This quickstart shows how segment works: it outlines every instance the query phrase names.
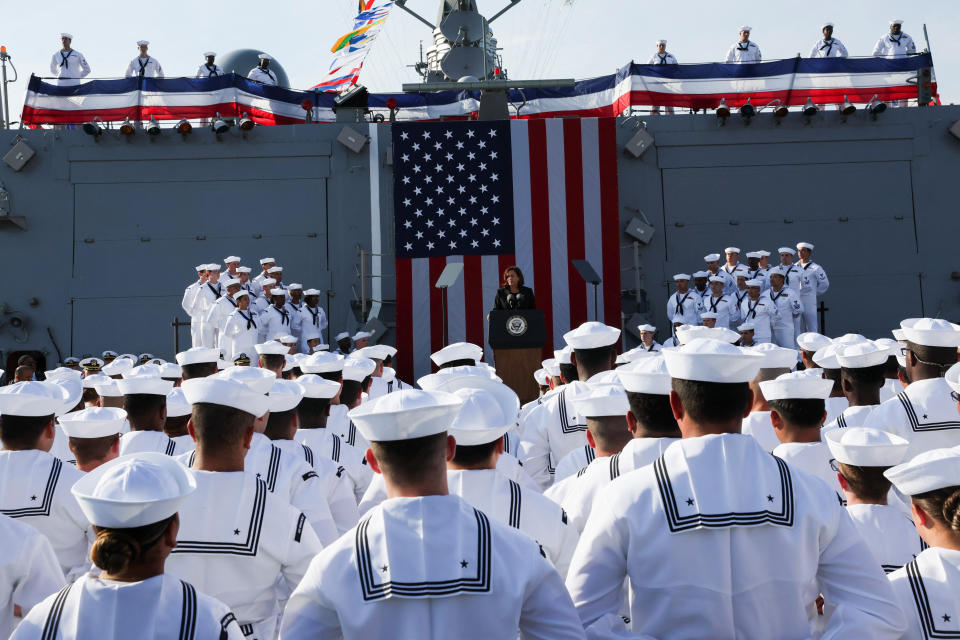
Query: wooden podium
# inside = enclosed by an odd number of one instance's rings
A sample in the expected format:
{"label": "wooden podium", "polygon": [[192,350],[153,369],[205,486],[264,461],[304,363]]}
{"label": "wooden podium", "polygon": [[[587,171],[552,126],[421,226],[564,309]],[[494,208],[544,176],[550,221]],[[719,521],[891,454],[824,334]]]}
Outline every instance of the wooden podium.
{"label": "wooden podium", "polygon": [[545,328],[543,311],[536,309],[525,310],[492,310],[489,315],[489,343],[494,352],[494,364],[498,375],[504,383],[516,392],[521,402],[525,403],[536,399],[540,393],[533,376],[534,372],[541,367],[542,349],[545,342]]}

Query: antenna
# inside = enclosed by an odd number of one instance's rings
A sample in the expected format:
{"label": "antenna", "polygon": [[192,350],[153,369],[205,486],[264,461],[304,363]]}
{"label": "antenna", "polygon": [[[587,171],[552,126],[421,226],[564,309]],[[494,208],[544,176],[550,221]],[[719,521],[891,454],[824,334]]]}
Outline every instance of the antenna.
{"label": "antenna", "polygon": [[449,13],[440,26],[441,33],[451,42],[457,44],[472,44],[482,40],[487,29],[487,21],[478,12],[455,10]]}
{"label": "antenna", "polygon": [[460,79],[465,77],[484,78],[486,51],[476,47],[453,47],[440,63],[443,73],[448,77],[454,79]]}

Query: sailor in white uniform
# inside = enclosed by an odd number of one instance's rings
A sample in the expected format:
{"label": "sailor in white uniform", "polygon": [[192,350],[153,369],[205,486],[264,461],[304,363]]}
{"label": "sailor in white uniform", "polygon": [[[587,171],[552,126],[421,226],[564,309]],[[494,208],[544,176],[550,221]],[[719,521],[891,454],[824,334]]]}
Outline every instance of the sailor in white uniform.
{"label": "sailor in white uniform", "polygon": [[750,350],[761,354],[764,358],[757,376],[749,383],[753,398],[750,414],[742,422],[741,433],[752,436],[763,449],[771,453],[781,444],[771,422],[771,412],[769,404],[760,385],[761,382],[772,380],[785,373],[789,373],[796,365],[796,350],[782,348],[770,343],[765,343],[758,345],[754,345]]}
{"label": "sailor in white uniform", "polygon": [[889,351],[886,347],[873,341],[865,341],[861,343],[845,345],[837,350],[836,357],[841,373],[840,383],[849,405],[843,412],[824,425],[824,433],[839,428],[869,426],[868,417],[873,410],[880,405],[880,390],[884,383],[884,372]]}
{"label": "sailor in white uniform", "polygon": [[205,377],[217,372],[217,363],[219,359],[219,354],[216,349],[200,347],[193,347],[185,351],[176,354],[176,360],[182,371],[182,379],[184,380],[201,377]]}
{"label": "sailor in white uniform", "polygon": [[889,27],[889,32],[880,38],[877,42],[872,53],[873,56],[890,58],[903,57],[916,54],[916,44],[911,36],[902,31],[903,20],[899,19],[890,20]]}
{"label": "sailor in white uniform", "polygon": [[117,383],[124,396],[124,406],[130,426],[130,431],[122,435],[120,441],[120,456],[145,451],[163,453],[171,456],[181,454],[173,440],[162,431],[166,420],[166,405],[167,395],[173,388],[174,384],[159,377],[159,368],[149,364],[136,367]]}
{"label": "sailor in white uniform", "polygon": [[52,547],[46,537],[33,528],[0,513],[0,540],[5,541],[0,551],[0,637],[9,637],[22,616],[18,612],[26,613],[45,598],[63,587],[66,582]]}
{"label": "sailor in white uniform", "polygon": [[198,443],[191,467],[198,488],[180,507],[181,524],[176,548],[167,562],[168,572],[194,584],[198,590],[221,600],[233,610],[246,636],[260,640],[274,638],[280,610],[278,582],[291,591],[302,578],[311,559],[322,547],[306,515],[287,501],[286,496],[270,491],[267,478],[257,476],[246,469],[245,455],[252,439],[255,419],[269,411],[269,398],[237,380],[208,378],[184,381],[182,388],[193,409],[190,428]]}
{"label": "sailor in white uniform", "polygon": [[200,334],[202,347],[216,348],[214,326],[207,321],[207,315],[216,302],[224,295],[225,289],[219,281],[220,275],[220,264],[210,262],[207,266],[207,282],[199,286],[196,291],[192,308],[200,322]]}
{"label": "sailor in white uniform", "polygon": [[740,309],[740,319],[744,322],[750,322],[754,327],[754,339],[756,343],[767,343],[772,342],[773,334],[773,326],[778,314],[778,310],[775,304],[767,296],[760,296],[763,284],[762,280],[748,280],[746,284],[748,289],[748,294],[741,304]]}
{"label": "sailor in white uniform", "polygon": [[833,388],[830,395],[825,404],[827,415],[824,424],[830,424],[849,408],[849,403],[842,389],[841,368],[838,358],[838,352],[850,345],[838,341],[839,339],[814,352],[813,365],[819,369],[808,369],[812,372],[819,372],[820,376],[833,382]]}
{"label": "sailor in white uniform", "polygon": [[192,408],[179,387],[175,387],[166,397],[167,418],[164,427],[164,431],[175,443],[177,450],[183,452],[192,452],[195,448],[195,442],[189,433],[188,424]]}
{"label": "sailor in white uniform", "polygon": [[[669,399],[684,439],[670,445],[657,461],[614,481],[597,496],[568,574],[567,585],[587,632],[604,625],[626,631],[619,613],[625,592],[624,579],[629,579],[630,624],[633,633],[662,638],[734,638],[745,633],[757,638],[811,637],[813,605],[819,593],[844,612],[830,617],[826,637],[900,638],[906,623],[884,576],[833,493],[824,483],[770,455],[738,430],[750,404],[749,381],[756,377],[762,356],[719,341],[697,340],[663,354],[674,385]],[[615,637],[613,631],[596,637]]]}
{"label": "sailor in white uniform", "polygon": [[197,486],[191,474],[166,455],[141,453],[112,461],[86,476],[74,486],[73,492],[85,515],[96,528],[97,536],[91,555],[100,574],[90,573],[50,596],[30,612],[13,637],[18,640],[55,638],[83,640],[119,640],[134,637],[148,639],[183,638],[216,638],[242,640],[244,636],[235,617],[225,604],[201,592],[193,585],[166,574],[164,570],[172,550],[178,545],[179,511]]}
{"label": "sailor in white uniform", "polygon": [[357,527],[318,555],[284,610],[281,635],[286,640],[325,638],[412,638],[436,640],[465,635],[480,638],[509,638],[516,637],[564,639],[585,637],[562,581],[533,539],[449,493],[445,461],[454,456],[456,444],[446,431],[458,413],[462,400],[450,393],[411,390],[397,392],[366,402],[349,415],[372,445],[367,460],[385,479],[389,498],[365,517]]}
{"label": "sailor in white uniform", "polygon": [[817,296],[825,294],[829,287],[829,280],[825,271],[821,266],[810,259],[814,245],[806,242],[799,242],[797,248],[800,258],[798,265],[800,276],[798,285],[794,287],[799,291],[801,302],[803,306],[802,319],[802,332],[818,332],[817,301]]}
{"label": "sailor in white uniform", "polygon": [[620,330],[597,322],[586,322],[563,336],[566,343],[574,349],[573,362],[577,368],[579,381],[569,382],[555,395],[530,412],[521,428],[523,441],[520,448],[520,458],[526,470],[542,489],[549,487],[554,479],[555,466],[567,453],[587,444],[585,423],[574,411],[572,401],[575,396],[589,391],[588,379],[595,375],[613,369],[616,357],[616,346],[620,338]]}
{"label": "sailor in white uniform", "polygon": [[795,320],[803,315],[803,306],[797,291],[785,285],[785,275],[780,269],[774,268],[768,275],[770,288],[762,293],[777,309],[777,313],[774,318],[772,328],[773,342],[779,346],[787,348],[793,348],[795,341]]}
{"label": "sailor in white uniform", "polygon": [[266,307],[259,315],[260,325],[260,338],[262,342],[272,340],[279,336],[291,333],[293,320],[290,310],[286,306],[286,295],[283,289],[272,287],[270,293],[270,306]]}
{"label": "sailor in white uniform", "polygon": [[327,317],[323,308],[319,305],[320,291],[314,288],[303,290],[304,304],[300,310],[300,325],[301,329],[300,340],[300,351],[307,354],[312,353],[313,348],[324,342],[324,332],[328,325]]}
{"label": "sailor in white uniform", "polygon": [[71,579],[83,572],[89,563],[87,552],[93,539],[89,524],[69,491],[74,482],[83,477],[83,472],[49,453],[55,435],[54,416],[66,414],[76,403],[64,386],[50,382],[27,381],[0,388],[0,412],[3,422],[0,437],[4,449],[0,452],[0,513],[33,527],[50,541],[64,574]]}
{"label": "sailor in white uniform", "polygon": [[164,78],[164,73],[158,60],[148,55],[148,51],[149,41],[141,40],[136,43],[140,52],[138,56],[131,60],[126,70],[125,77],[155,78]]}
{"label": "sailor in white uniform", "polygon": [[751,31],[751,27],[747,26],[741,26],[739,32],[739,41],[732,45],[728,51],[725,62],[738,64],[749,63],[760,63],[762,58],[761,53],[758,45],[750,39]]}
{"label": "sailor in white uniform", "polygon": [[206,264],[202,264],[195,267],[197,273],[198,279],[187,287],[184,292],[181,305],[190,318],[192,346],[197,347],[202,346],[201,331],[201,323],[202,319],[197,313],[194,306],[197,291],[207,280]]}
{"label": "sailor in white uniform", "polygon": [[[674,65],[678,64],[676,57],[671,53],[666,50],[667,41],[664,39],[658,39],[656,42],[656,52],[650,58],[647,63],[653,65]],[[675,111],[673,106],[665,106],[664,110],[666,114],[673,114]],[[655,105],[652,110],[652,113],[660,113],[660,107]]]}
{"label": "sailor in white uniform", "polygon": [[272,57],[265,53],[258,54],[259,61],[258,65],[249,71],[247,78],[267,85],[277,85],[278,80],[275,72],[269,69],[269,65]]}
{"label": "sailor in white uniform", "polygon": [[216,56],[216,52],[208,51],[204,53],[205,62],[199,66],[195,76],[197,78],[213,78],[223,75],[223,71],[221,67],[215,63]]}
{"label": "sailor in white uniform", "polygon": [[680,273],[673,276],[676,286],[676,291],[668,299],[666,305],[666,313],[671,326],[678,322],[684,324],[699,324],[698,307],[698,295],[689,288],[691,276],[685,273]]}
{"label": "sailor in white uniform", "polygon": [[837,474],[847,502],[847,511],[878,564],[889,574],[910,562],[926,547],[910,518],[900,509],[887,503],[891,484],[883,474],[887,469],[901,463],[910,443],[899,436],[869,427],[851,427],[826,434],[824,438],[837,465]]}
{"label": "sailor in white uniform", "polygon": [[256,285],[257,289],[256,297],[252,302],[250,307],[258,318],[262,314],[272,305],[272,290],[277,281],[273,278],[264,278]]}
{"label": "sailor in white uniform", "polygon": [[907,377],[911,382],[898,396],[879,405],[869,415],[867,424],[890,431],[907,439],[911,444],[905,459],[909,459],[926,450],[960,445],[960,418],[955,400],[951,396],[951,386],[944,377],[948,369],[952,371],[950,381],[956,380],[959,372],[956,366],[957,350],[960,345],[960,326],[942,319],[912,318],[900,323],[907,340],[906,363]]}
{"label": "sailor in white uniform", "polygon": [[255,345],[259,343],[259,321],[254,311],[250,308],[251,297],[248,291],[241,289],[232,295],[237,305],[227,318],[223,326],[220,348],[223,352],[226,359],[232,362],[241,354],[246,354],[248,358],[255,354]]}
{"label": "sailor in white uniform", "polygon": [[83,54],[76,50],[72,49],[71,45],[73,36],[68,33],[60,33],[62,48],[53,54],[50,64],[50,73],[58,78],[58,86],[71,86],[80,84],[79,80],[89,75],[91,69]]}
{"label": "sailor in white uniform", "polygon": [[87,473],[119,456],[120,434],[128,427],[126,410],[115,408],[94,406],[86,409],[65,414],[59,418],[59,426],[67,437],[70,450],[73,455],[75,465],[79,470]]}
{"label": "sailor in white uniform", "polygon": [[224,293],[213,304],[209,309],[204,319],[205,324],[210,327],[213,333],[213,347],[224,351],[221,342],[224,328],[229,317],[238,307],[237,302],[233,296],[241,289],[239,279],[229,278],[221,279],[220,284]]}
{"label": "sailor in white uniform", "polygon": [[822,25],[822,33],[823,37],[813,45],[809,57],[812,58],[823,58],[838,57],[845,58],[849,56],[846,48],[841,41],[833,37],[834,23],[827,22]]}
{"label": "sailor in white uniform", "polygon": [[728,282],[726,278],[719,276],[710,276],[709,283],[711,294],[701,300],[701,319],[704,312],[711,312],[716,314],[716,327],[730,329],[731,323],[735,327],[738,323],[740,312],[735,306],[732,297],[723,293]]}

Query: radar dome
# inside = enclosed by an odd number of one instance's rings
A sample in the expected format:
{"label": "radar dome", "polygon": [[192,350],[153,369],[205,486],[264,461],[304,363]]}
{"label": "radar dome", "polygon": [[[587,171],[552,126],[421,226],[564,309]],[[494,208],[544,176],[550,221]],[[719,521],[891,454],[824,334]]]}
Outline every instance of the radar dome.
{"label": "radar dome", "polygon": [[217,62],[226,73],[234,72],[240,76],[245,77],[255,67],[259,65],[259,53],[269,53],[273,58],[270,62],[269,69],[277,75],[278,85],[282,87],[289,87],[290,83],[286,73],[279,61],[268,51],[260,49],[239,49],[218,57]]}

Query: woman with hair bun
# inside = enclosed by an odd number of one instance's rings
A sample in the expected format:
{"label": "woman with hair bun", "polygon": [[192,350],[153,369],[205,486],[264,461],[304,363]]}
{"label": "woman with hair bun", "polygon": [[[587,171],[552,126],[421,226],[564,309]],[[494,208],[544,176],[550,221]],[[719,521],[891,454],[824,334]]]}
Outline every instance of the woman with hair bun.
{"label": "woman with hair bun", "polygon": [[524,278],[519,266],[508,266],[503,273],[503,286],[497,291],[494,303],[494,310],[532,309],[537,308],[533,291],[530,287],[524,286]]}
{"label": "woman with hair bun", "polygon": [[942,448],[921,453],[908,462],[888,469],[884,474],[901,493],[910,496],[912,518],[921,537],[929,547],[904,567],[890,574],[889,578],[910,626],[904,638],[960,638],[960,529],[960,448]]}
{"label": "woman with hair bun", "polygon": [[99,467],[73,485],[72,492],[96,534],[90,557],[101,572],[86,574],[34,607],[13,634],[12,640],[43,639],[73,640],[170,639],[196,639],[243,640],[244,636],[234,616],[223,603],[198,592],[190,584],[164,574],[164,564],[176,544],[179,521],[177,512],[186,497],[196,489],[196,482],[188,470],[165,454],[143,452],[118,458]]}

